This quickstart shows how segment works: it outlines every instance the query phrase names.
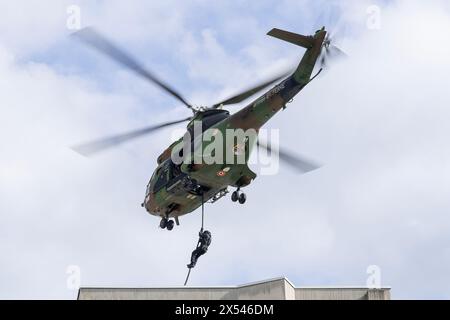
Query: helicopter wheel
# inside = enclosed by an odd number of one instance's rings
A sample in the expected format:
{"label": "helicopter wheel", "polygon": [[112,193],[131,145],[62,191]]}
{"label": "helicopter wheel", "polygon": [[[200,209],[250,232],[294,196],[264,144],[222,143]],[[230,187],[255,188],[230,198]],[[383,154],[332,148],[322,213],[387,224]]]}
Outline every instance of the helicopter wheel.
{"label": "helicopter wheel", "polygon": [[231,196],[231,200],[234,202],[238,201],[239,197],[239,195],[238,191],[234,191]]}
{"label": "helicopter wheel", "polygon": [[244,204],[246,201],[246,195],[245,193],[241,193],[239,196],[239,200],[238,198],[240,204]]}
{"label": "helicopter wheel", "polygon": [[167,224],[166,226],[167,230],[171,231],[174,227],[174,222],[173,220],[169,220],[168,219]]}
{"label": "helicopter wheel", "polygon": [[169,220],[166,218],[162,218],[160,222],[160,228],[165,229],[167,227],[168,227]]}

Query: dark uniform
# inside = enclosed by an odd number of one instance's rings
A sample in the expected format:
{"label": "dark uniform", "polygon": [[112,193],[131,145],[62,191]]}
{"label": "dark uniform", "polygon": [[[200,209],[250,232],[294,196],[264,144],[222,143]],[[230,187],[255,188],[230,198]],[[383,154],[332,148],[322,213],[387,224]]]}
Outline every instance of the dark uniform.
{"label": "dark uniform", "polygon": [[199,257],[207,252],[208,248],[211,243],[211,239],[212,237],[210,232],[206,230],[204,231],[200,231],[199,234],[199,240],[196,249],[192,252],[191,259],[191,263],[186,266],[189,268],[194,268],[196,264]]}

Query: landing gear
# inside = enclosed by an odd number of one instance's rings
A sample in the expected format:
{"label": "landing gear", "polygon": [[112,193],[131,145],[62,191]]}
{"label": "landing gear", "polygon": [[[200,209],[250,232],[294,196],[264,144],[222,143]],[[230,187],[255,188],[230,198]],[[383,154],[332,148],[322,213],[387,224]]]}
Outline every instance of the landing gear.
{"label": "landing gear", "polygon": [[244,204],[246,201],[246,195],[245,193],[241,193],[239,196],[239,200],[238,200],[240,204]]}
{"label": "landing gear", "polygon": [[174,221],[167,218],[162,218],[160,222],[160,228],[169,230],[170,232],[174,227]]}
{"label": "landing gear", "polygon": [[239,201],[240,204],[244,204],[246,201],[246,195],[245,193],[241,193],[239,192],[240,188],[237,189],[237,190],[232,193],[231,198],[232,201],[235,202]]}

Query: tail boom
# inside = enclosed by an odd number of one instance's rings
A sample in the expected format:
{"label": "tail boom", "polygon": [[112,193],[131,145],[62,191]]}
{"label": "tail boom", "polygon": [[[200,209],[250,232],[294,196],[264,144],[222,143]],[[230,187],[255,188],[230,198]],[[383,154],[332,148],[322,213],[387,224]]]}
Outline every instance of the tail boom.
{"label": "tail boom", "polygon": [[228,128],[239,128],[245,130],[252,128],[258,130],[275,114],[279,111],[285,108],[286,104],[310,82],[312,73],[317,60],[321,52],[323,42],[325,38],[326,32],[323,27],[312,36],[305,36],[296,34],[278,29],[272,29],[268,34],[275,37],[306,48],[307,49],[300,62],[297,68],[292,75],[282,81],[270,90],[247,106],[231,116],[227,119]]}
{"label": "tail boom", "polygon": [[305,53],[293,75],[293,76],[297,83],[305,85],[310,81],[313,70],[316,62],[321,52],[323,42],[326,36],[326,32],[324,28],[319,30],[312,36],[306,36],[286,31],[279,29],[275,28],[266,33],[271,36],[290,43],[303,47],[307,49]]}

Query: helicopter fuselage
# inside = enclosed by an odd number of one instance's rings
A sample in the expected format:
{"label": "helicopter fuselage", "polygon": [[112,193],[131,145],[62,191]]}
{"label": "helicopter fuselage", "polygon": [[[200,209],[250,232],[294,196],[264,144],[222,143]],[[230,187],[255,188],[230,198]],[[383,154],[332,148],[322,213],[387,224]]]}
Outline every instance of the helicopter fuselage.
{"label": "helicopter fuselage", "polygon": [[[193,137],[191,141],[192,152],[182,155],[183,160],[177,165],[172,159],[176,146],[186,144],[181,138],[164,151],[158,159],[158,165],[148,185],[143,205],[150,214],[167,218],[173,217],[177,220],[179,216],[192,212],[205,202],[217,200],[226,194],[228,187],[242,188],[248,185],[256,178],[256,174],[249,169],[248,164],[249,157],[255,145],[254,141],[245,135],[222,143],[223,158],[234,160],[208,163],[207,158],[212,156],[211,151],[208,147],[213,139],[204,139],[205,131],[201,134]],[[248,105],[232,115],[223,110],[206,110],[188,124],[188,133],[193,121],[198,120],[206,124],[208,131],[214,136],[226,137],[228,131],[239,130],[245,131],[253,130],[257,133],[266,122],[279,111],[285,108],[287,103],[310,82],[312,73],[320,52],[326,31],[320,30],[312,38],[312,45],[308,48],[294,73]],[[196,152],[200,152],[203,157],[201,162],[192,161]],[[244,155],[244,161],[238,162],[234,161],[242,152]],[[207,122],[212,117],[216,117],[212,124]]]}

